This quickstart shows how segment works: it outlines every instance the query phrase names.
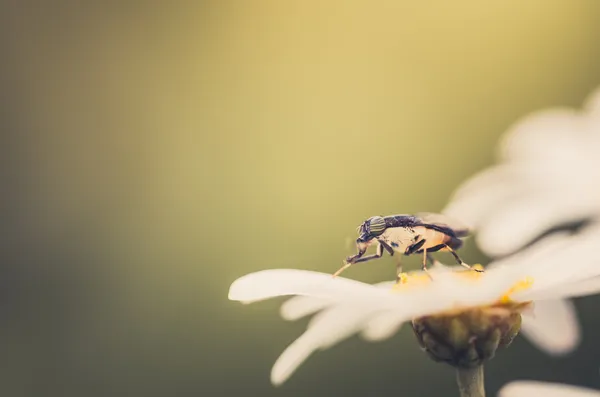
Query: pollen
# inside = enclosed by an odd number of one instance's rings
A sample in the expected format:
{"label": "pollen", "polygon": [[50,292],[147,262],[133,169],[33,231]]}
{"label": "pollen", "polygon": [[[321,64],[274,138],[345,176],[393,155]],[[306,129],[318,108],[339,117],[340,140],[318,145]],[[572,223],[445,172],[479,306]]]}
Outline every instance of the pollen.
{"label": "pollen", "polygon": [[483,271],[484,269],[484,267],[480,264],[479,263],[477,264],[472,265],[472,267],[474,270]]}
{"label": "pollen", "polygon": [[395,292],[399,292],[407,289],[408,288],[418,287],[429,283],[431,280],[430,276],[427,273],[416,272],[412,273],[402,273],[398,275],[398,282],[391,288]]}
{"label": "pollen", "polygon": [[528,289],[532,286],[534,281],[532,277],[526,277],[526,278],[518,282],[502,295],[500,299],[500,303],[511,303],[512,301],[510,297],[512,294]]}
{"label": "pollen", "polygon": [[399,276],[399,283],[404,284],[408,282],[408,277],[407,273],[401,273]]}
{"label": "pollen", "polygon": [[461,270],[455,272],[455,274],[459,276],[464,277],[468,280],[478,280],[482,277],[483,277],[485,273],[483,272],[484,268],[481,264],[478,263],[471,266],[471,269]]}
{"label": "pollen", "polygon": [[[432,281],[432,276],[428,273],[421,271],[416,271],[408,273],[404,272],[398,275],[398,281],[392,288],[393,291],[399,292],[409,288],[418,287],[428,284]],[[480,264],[473,264],[471,269],[466,269],[454,270],[452,274],[470,281],[475,281],[480,279],[485,273],[473,270],[484,270],[484,267]]]}

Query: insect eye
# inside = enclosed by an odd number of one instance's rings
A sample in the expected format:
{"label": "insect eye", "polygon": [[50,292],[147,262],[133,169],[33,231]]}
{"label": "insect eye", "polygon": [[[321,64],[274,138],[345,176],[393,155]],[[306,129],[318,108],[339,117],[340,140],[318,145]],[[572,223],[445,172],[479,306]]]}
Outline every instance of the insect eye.
{"label": "insect eye", "polygon": [[369,240],[369,227],[368,220],[364,222],[357,228],[357,232],[359,236],[359,237],[356,242],[364,242],[368,240]]}
{"label": "insect eye", "polygon": [[379,216],[375,216],[375,217],[370,218],[368,222],[369,230],[369,234],[374,237],[381,235],[385,230],[386,227],[384,218]]}

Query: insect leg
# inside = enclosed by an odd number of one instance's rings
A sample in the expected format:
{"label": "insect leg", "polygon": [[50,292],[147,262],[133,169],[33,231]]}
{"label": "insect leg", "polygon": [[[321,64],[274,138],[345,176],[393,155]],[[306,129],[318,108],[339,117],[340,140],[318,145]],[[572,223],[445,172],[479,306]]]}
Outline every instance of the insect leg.
{"label": "insect leg", "polygon": [[423,257],[422,270],[428,275],[431,280],[432,278],[432,277],[427,267],[427,261],[430,257],[428,253],[427,252],[427,248],[424,248],[423,251]]}
{"label": "insect leg", "polygon": [[426,253],[426,257],[429,263],[433,266],[435,265],[436,261],[430,253]]}
{"label": "insect leg", "polygon": [[389,256],[394,256],[394,251],[392,247],[385,242],[383,241],[378,242],[383,246],[383,248],[391,255]]}
{"label": "insect leg", "polygon": [[445,247],[453,256],[460,265],[471,270],[473,270],[479,272],[483,272],[483,270],[473,268],[469,265],[462,261],[462,260],[458,255],[450,246],[446,245],[445,246]]}
{"label": "insect leg", "polygon": [[380,258],[383,254],[383,248],[381,244],[378,244],[376,251],[376,254],[370,255],[363,257],[364,251],[360,252],[356,255],[347,259],[342,267],[337,271],[333,274],[333,278],[339,276],[342,272],[348,268],[353,264],[368,261],[374,259]]}
{"label": "insect leg", "polygon": [[427,266],[427,260],[429,256],[427,252],[427,248],[424,248],[423,251],[423,257],[422,266],[422,270],[427,271],[428,271]]}
{"label": "insect leg", "polygon": [[402,271],[402,265],[401,258],[402,257],[398,256],[396,262],[396,284],[400,283]]}
{"label": "insect leg", "polygon": [[[402,272],[402,267],[401,256],[397,256],[395,262],[396,260],[396,283],[397,285],[400,281]],[[395,252],[393,248],[385,242],[384,241],[380,241],[381,246],[389,253],[389,255],[393,257]]]}
{"label": "insect leg", "polygon": [[357,259],[352,263],[357,263],[369,261],[375,259],[381,258],[383,254],[383,248],[382,244],[378,243],[376,250],[376,253],[371,255],[365,256]]}
{"label": "insect leg", "polygon": [[405,252],[405,255],[410,255],[418,251],[419,251],[426,241],[425,239],[422,239],[407,248]]}

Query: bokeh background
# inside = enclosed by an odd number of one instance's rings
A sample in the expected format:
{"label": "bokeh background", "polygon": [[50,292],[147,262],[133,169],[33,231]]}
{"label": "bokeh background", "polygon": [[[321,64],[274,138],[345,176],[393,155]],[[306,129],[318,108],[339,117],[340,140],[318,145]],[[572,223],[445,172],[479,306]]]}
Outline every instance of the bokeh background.
{"label": "bokeh background", "polygon": [[[282,350],[304,330],[305,322],[287,323],[278,318],[279,300],[246,306],[227,300],[228,287],[235,278],[259,269],[289,267],[334,272],[351,250],[357,224],[370,215],[441,210],[455,188],[468,176],[493,163],[497,139],[511,125],[527,113],[550,106],[578,106],[600,83],[600,2],[594,0],[466,1],[205,1],[194,2],[2,2],[0,6],[1,80],[1,164],[0,393],[9,396],[223,396],[236,395],[287,396],[447,396],[456,394],[453,369],[430,361],[419,350],[408,328],[389,341],[369,345],[356,337],[314,356],[280,389],[269,385],[269,369]],[[508,380],[528,378],[600,387],[599,298],[578,299],[584,344],[571,356],[552,360],[520,338],[486,367],[487,387],[491,396]],[[390,279],[394,271],[390,257],[350,269],[346,276],[372,282]],[[485,261],[471,240],[462,252],[467,262]],[[418,259],[410,258],[405,266],[417,268]]]}

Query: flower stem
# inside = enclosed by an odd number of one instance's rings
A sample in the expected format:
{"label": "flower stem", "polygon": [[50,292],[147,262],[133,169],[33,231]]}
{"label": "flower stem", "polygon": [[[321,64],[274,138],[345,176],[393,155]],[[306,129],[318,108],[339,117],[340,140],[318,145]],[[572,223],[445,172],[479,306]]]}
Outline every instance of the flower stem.
{"label": "flower stem", "polygon": [[457,381],[461,397],[485,397],[483,365],[472,368],[457,368]]}

